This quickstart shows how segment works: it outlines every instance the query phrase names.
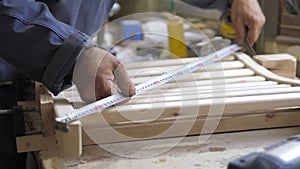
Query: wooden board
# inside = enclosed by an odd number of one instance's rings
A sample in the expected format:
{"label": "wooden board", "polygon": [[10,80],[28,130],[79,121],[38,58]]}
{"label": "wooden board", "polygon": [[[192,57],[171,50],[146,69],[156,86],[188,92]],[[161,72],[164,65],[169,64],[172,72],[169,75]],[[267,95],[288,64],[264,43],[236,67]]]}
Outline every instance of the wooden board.
{"label": "wooden board", "polygon": [[266,68],[275,74],[285,77],[293,79],[296,77],[296,69],[297,61],[296,57],[293,56],[289,54],[283,54],[285,53],[281,54],[276,54],[258,55],[254,56],[253,58],[264,67]]}
{"label": "wooden board", "polygon": [[[80,120],[84,130],[83,137],[83,145],[87,145],[95,143],[99,144],[124,141],[139,140],[178,136],[182,136],[192,134],[223,132],[300,125],[298,118],[300,111],[294,108],[299,106],[300,100],[300,81],[293,80],[278,76],[267,70],[255,62],[248,56],[243,53],[237,53],[234,60],[227,60],[212,65],[203,70],[198,71],[192,74],[175,81],[165,84],[158,88],[133,97],[128,102],[89,116]],[[182,63],[186,64],[195,61],[195,57],[186,59],[146,62],[136,64],[132,63],[125,65],[135,84],[139,84],[143,82],[167,72],[171,72],[182,66]],[[72,93],[64,92],[63,95],[78,108],[84,105],[81,101],[78,94],[72,90]],[[215,107],[216,111],[211,111]]]}
{"label": "wooden board", "polygon": [[[82,145],[99,144],[137,140],[151,139],[199,134],[204,134],[257,129],[292,126],[300,125],[300,112],[299,108],[300,102],[300,81],[289,79],[276,75],[259,65],[244,53],[236,53],[236,55],[222,61],[209,66],[205,69],[196,72],[183,78],[168,83],[152,90],[133,97],[127,102],[107,109],[101,112],[96,113],[81,119],[70,124],[71,132],[67,133],[56,132],[56,140],[63,156],[68,157],[72,156],[75,157],[80,155],[82,151]],[[143,62],[126,64],[130,76],[136,85],[150,79],[154,78],[166,72],[171,72],[188,63],[195,61],[196,58],[188,58],[186,59]],[[74,87],[65,91],[58,96],[54,98],[54,110],[57,117],[86,105],[81,100]],[[31,150],[25,146],[24,142],[20,141],[23,150]],[[45,141],[39,136],[37,136],[41,143]],[[52,103],[48,101],[43,101],[50,106]],[[35,150],[39,147],[32,146]],[[46,146],[40,146],[41,150]],[[22,139],[26,141],[27,137]]]}
{"label": "wooden board", "polygon": [[[81,155],[82,151],[82,143],[81,124],[79,120],[72,122],[69,125],[69,132],[67,133],[59,131],[56,131],[57,143],[61,153],[63,157],[77,157]],[[69,112],[74,110],[73,106],[72,106],[63,98],[59,96],[58,96],[54,98],[54,109],[56,117],[62,116],[63,115]]]}
{"label": "wooden board", "polygon": [[[97,145],[85,146],[83,148],[83,155],[78,158],[61,158],[58,152],[49,150],[39,152],[38,157],[40,157],[43,169],[63,168],[68,169],[94,168],[99,169],[105,168],[106,169],[152,169],[156,168],[171,169],[179,168],[194,169],[227,169],[229,162],[233,160],[281,141],[293,136],[299,134],[300,127],[293,127],[289,128],[281,128],[265,130],[254,130],[243,132],[235,132],[215,134],[207,138],[207,135],[186,137],[176,145],[173,144],[178,142],[178,137],[151,140],[116,143],[106,145],[106,150]],[[199,140],[207,140],[204,142]]]}

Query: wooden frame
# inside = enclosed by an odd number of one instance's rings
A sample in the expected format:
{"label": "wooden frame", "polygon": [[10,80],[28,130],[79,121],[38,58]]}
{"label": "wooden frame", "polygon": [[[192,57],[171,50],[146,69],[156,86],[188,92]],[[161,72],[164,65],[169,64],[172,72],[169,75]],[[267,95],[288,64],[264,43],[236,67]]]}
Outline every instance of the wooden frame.
{"label": "wooden frame", "polygon": [[[81,149],[82,145],[101,144],[124,141],[139,140],[178,136],[183,136],[191,134],[200,134],[268,128],[291,126],[295,126],[300,125],[299,117],[300,90],[300,81],[281,77],[274,74],[259,65],[244,53],[236,53],[235,57],[229,57],[220,64],[218,63],[211,65],[205,70],[201,70],[194,73],[190,76],[178,80],[178,83],[171,82],[144,94],[134,97],[128,102],[89,116],[74,122],[70,125],[71,129],[71,133],[60,133],[56,132],[57,141],[60,146],[64,156],[77,156],[81,154]],[[160,75],[163,71],[152,70],[139,73],[140,67],[146,67],[150,68],[154,65],[159,65],[159,69],[165,68],[164,71],[168,71],[188,62],[192,62],[196,58],[190,58],[181,60],[174,60],[156,61],[144,63],[134,63],[125,64],[131,77],[135,76],[133,81],[137,84],[146,80],[150,77]],[[64,91],[59,97],[54,98],[54,109],[57,117],[84,105],[79,98],[78,94],[71,89]],[[212,100],[217,108],[215,112],[210,113]],[[121,133],[124,137],[115,136],[112,132]],[[153,100],[149,99],[149,94],[156,98]],[[157,114],[160,110],[162,114]],[[134,117],[134,121],[129,119]],[[67,93],[71,90],[72,94]],[[163,111],[160,107],[164,106]],[[91,134],[93,138],[89,138]],[[189,79],[196,79],[195,81]]]}

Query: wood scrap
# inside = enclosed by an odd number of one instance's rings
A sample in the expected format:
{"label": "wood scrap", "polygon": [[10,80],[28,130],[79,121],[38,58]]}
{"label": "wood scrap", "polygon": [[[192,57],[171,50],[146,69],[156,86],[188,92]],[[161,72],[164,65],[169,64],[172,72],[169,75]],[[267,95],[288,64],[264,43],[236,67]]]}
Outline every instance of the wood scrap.
{"label": "wood scrap", "polygon": [[268,69],[272,72],[278,75],[289,78],[294,79],[296,76],[296,71],[297,61],[295,57],[289,54],[284,53],[282,54],[274,54],[258,55],[254,56],[254,59],[263,66]]}

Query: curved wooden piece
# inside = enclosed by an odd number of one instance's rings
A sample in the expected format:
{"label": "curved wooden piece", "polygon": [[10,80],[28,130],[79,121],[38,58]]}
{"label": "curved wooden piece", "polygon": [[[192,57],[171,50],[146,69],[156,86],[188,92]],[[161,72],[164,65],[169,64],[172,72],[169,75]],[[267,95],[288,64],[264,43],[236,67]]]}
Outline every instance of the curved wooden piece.
{"label": "curved wooden piece", "polygon": [[252,59],[247,55],[244,53],[236,53],[236,57],[241,61],[248,67],[252,69],[257,74],[265,77],[266,79],[276,81],[280,83],[290,84],[294,86],[300,86],[300,80],[292,79],[287,78],[279,76],[271,72],[265,68],[260,65]]}

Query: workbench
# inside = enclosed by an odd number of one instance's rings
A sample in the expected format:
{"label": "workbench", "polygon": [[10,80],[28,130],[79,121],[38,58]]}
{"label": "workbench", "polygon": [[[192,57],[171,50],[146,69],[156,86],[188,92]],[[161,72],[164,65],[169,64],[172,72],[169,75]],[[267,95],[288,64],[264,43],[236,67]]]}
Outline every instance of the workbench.
{"label": "workbench", "polygon": [[[185,84],[181,90],[185,89],[185,99],[179,98],[183,105],[178,103],[174,87],[174,83],[166,84],[162,86],[164,93],[170,93],[165,98],[170,106],[165,108],[163,114],[153,121],[149,121],[150,117],[156,113],[163,101],[159,95],[150,95],[156,99],[148,104],[148,95],[142,95],[131,99],[127,102],[77,120],[68,124],[71,130],[67,133],[54,131],[53,125],[54,117],[60,117],[64,113],[68,113],[85,104],[80,100],[79,95],[75,90],[69,89],[61,93],[63,97],[53,97],[41,93],[40,102],[42,128],[40,133],[16,138],[19,152],[34,151],[42,169],[59,168],[73,169],[78,168],[191,168],[226,168],[229,161],[292,136],[299,134],[300,123],[299,119],[300,87],[299,80],[283,78],[272,73],[256,63],[248,56],[242,53],[238,53],[216,64],[220,64],[222,69],[214,64],[210,65],[214,76],[209,76],[202,70],[194,73],[197,78],[197,86],[194,82],[190,85],[190,78],[182,78],[179,82]],[[225,103],[224,114],[208,114],[211,98],[225,97]],[[209,79],[214,79],[218,82],[223,71],[225,77],[220,85],[215,85],[221,87],[226,82],[226,92],[213,95],[209,93]],[[141,63],[126,64],[129,74],[134,74],[135,66],[145,66],[158,65],[158,62],[165,64],[166,70],[170,68],[174,69],[174,65],[170,65],[175,60],[168,60],[163,62],[156,61]],[[136,84],[146,81],[148,71],[133,79]],[[134,108],[143,109],[149,104],[157,105],[146,113],[138,111]],[[193,118],[190,109],[200,107],[196,112],[197,118]],[[127,137],[115,137],[112,131],[118,131]],[[176,125],[172,132],[159,134],[169,129],[169,125]],[[129,115],[140,118],[136,120],[128,120],[125,115]],[[191,62],[195,58],[182,59],[180,63]],[[195,90],[201,93],[196,97],[186,97],[186,95],[194,96]],[[149,71],[152,78],[158,72]],[[110,128],[104,125],[105,120],[109,122]],[[190,130],[185,130],[188,125],[192,125]],[[138,106],[132,108],[131,103]],[[122,110],[122,115],[118,111]]]}
{"label": "workbench", "polygon": [[[229,162],[234,159],[238,158],[249,153],[285,139],[294,135],[300,134],[300,127],[292,127],[288,128],[282,128],[263,130],[259,130],[240,132],[213,134],[208,140],[203,143],[199,143],[199,138],[202,139],[207,137],[207,135],[200,136],[191,136],[187,137],[169,151],[161,153],[162,149],[167,150],[176,138],[169,138],[145,141],[139,141],[110,144],[105,145],[115,152],[117,148],[120,154],[125,155],[123,157],[112,154],[95,145],[83,147],[83,153],[81,157],[77,158],[66,159],[60,157],[58,151],[40,151],[38,154],[40,164],[43,169],[63,168],[70,169],[155,169],[180,169],[184,168],[189,169],[226,169]],[[151,157],[143,158],[146,154]],[[128,157],[138,157],[136,158],[125,158]]]}

